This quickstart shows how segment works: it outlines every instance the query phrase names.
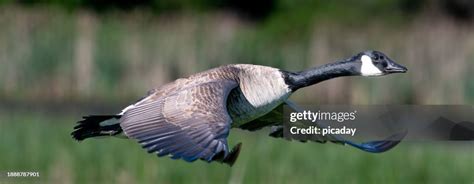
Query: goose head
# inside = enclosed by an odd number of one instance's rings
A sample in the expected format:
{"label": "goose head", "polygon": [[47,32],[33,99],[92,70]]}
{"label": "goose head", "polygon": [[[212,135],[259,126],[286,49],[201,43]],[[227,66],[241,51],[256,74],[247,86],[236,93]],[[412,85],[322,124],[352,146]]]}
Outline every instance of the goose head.
{"label": "goose head", "polygon": [[344,60],[305,70],[298,72],[292,72],[282,71],[286,83],[292,91],[324,81],[337,77],[348,76],[362,76],[367,77],[382,76],[395,73],[403,73],[407,72],[407,68],[395,62],[383,53],[379,51],[365,51],[357,54]]}
{"label": "goose head", "polygon": [[364,76],[380,76],[395,73],[403,73],[407,72],[407,68],[399,64],[398,64],[384,54],[384,53],[377,51],[366,51],[358,54],[354,57],[352,62],[355,62],[359,65],[355,68],[359,70],[354,73]]}

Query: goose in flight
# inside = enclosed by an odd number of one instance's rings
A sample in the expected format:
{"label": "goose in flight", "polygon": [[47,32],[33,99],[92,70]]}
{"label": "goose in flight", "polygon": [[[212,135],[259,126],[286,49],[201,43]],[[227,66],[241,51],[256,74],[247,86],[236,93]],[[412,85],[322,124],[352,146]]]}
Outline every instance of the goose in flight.
{"label": "goose in flight", "polygon": [[[150,153],[154,153],[161,157],[167,155],[174,159],[181,159],[190,162],[200,159],[208,162],[215,161],[232,165],[236,160],[240,150],[240,143],[229,150],[227,139],[231,128],[239,128],[253,131],[268,126],[272,127],[271,137],[282,137],[282,122],[267,120],[278,116],[278,107],[285,104],[296,110],[296,106],[288,100],[289,96],[299,89],[333,78],[345,76],[380,76],[395,73],[404,73],[408,69],[396,63],[380,51],[364,51],[344,60],[330,64],[297,72],[291,72],[271,67],[247,64],[233,64],[223,66],[192,75],[186,78],[181,78],[150,91],[147,96],[122,110],[119,114],[111,115],[92,115],[83,117],[74,128],[72,135],[74,139],[81,141],[87,138],[101,136],[116,136],[123,135],[128,138],[135,140]],[[347,144],[368,152],[383,152],[395,146],[399,141],[394,140],[376,141],[359,144],[340,139],[329,141]],[[330,139],[322,136],[318,142],[325,142]]]}

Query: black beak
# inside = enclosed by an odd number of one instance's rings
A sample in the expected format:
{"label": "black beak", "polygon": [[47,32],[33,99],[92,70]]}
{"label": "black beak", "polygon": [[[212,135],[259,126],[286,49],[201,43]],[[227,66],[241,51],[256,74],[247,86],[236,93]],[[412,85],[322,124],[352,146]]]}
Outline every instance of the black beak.
{"label": "black beak", "polygon": [[407,72],[407,68],[392,61],[390,61],[389,63],[388,61],[388,66],[384,69],[389,73],[405,73]]}

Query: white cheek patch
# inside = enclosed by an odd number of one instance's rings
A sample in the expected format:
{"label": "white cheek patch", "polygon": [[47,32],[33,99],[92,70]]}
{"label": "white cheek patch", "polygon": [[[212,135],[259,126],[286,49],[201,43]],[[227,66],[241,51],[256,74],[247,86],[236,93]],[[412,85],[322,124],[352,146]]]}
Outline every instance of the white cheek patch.
{"label": "white cheek patch", "polygon": [[362,76],[379,76],[383,74],[383,72],[373,64],[372,60],[369,56],[365,55],[364,54],[361,58],[362,63],[361,67],[361,71]]}

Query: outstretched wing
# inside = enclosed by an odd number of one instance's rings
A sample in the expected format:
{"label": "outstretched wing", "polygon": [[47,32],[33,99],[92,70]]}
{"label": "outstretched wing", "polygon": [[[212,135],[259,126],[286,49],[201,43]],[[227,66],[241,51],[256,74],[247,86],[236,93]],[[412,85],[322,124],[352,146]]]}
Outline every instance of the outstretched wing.
{"label": "outstretched wing", "polygon": [[183,159],[190,162],[200,159],[210,162],[217,155],[226,157],[229,152],[226,139],[230,130],[231,119],[226,109],[226,100],[229,92],[238,85],[234,80],[217,79],[210,82],[200,83],[163,96],[151,97],[152,99],[145,103],[140,104],[125,112],[121,120],[120,124],[126,136],[135,139],[150,153],[156,153],[159,157],[169,155],[174,159]]}
{"label": "outstretched wing", "polygon": [[[347,140],[335,135],[328,135],[324,136],[320,135],[312,135],[309,140],[320,143],[325,143],[328,141],[335,143],[352,146],[361,150],[373,153],[378,153],[387,151],[396,146],[406,136],[407,132],[401,132],[396,134],[392,135],[384,140],[380,140],[361,143],[357,143]],[[283,138],[283,124],[282,126],[283,118],[283,105],[289,105],[287,106],[297,113],[303,111],[293,103],[289,100],[285,101],[286,102],[275,109],[275,110],[265,115],[258,119],[246,124],[242,125],[240,128],[252,131],[260,129],[266,126],[271,126],[271,131],[269,135],[276,138]]]}

